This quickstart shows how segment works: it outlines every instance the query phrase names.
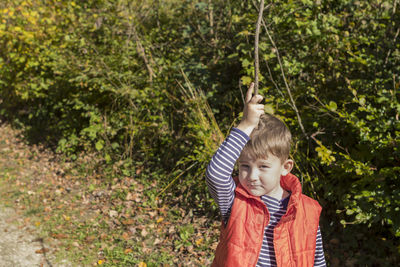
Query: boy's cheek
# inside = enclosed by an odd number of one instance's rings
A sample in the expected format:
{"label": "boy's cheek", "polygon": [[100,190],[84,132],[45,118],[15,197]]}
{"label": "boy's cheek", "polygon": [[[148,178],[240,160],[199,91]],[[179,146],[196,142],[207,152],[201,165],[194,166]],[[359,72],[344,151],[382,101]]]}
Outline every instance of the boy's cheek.
{"label": "boy's cheek", "polygon": [[239,180],[244,180],[246,178],[247,174],[247,172],[243,171],[239,171]]}
{"label": "boy's cheek", "polygon": [[242,175],[244,174],[239,173],[238,179],[239,177],[239,182],[243,184],[243,181],[246,179],[243,177],[246,177]]}

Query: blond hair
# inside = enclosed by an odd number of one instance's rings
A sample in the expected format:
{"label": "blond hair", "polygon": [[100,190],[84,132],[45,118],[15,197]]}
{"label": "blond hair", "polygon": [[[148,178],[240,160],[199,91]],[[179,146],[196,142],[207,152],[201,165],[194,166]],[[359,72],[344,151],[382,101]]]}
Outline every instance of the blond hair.
{"label": "blond hair", "polygon": [[272,115],[268,114],[263,114],[260,118],[258,126],[256,129],[254,129],[250,136],[250,140],[243,149],[242,153],[249,153],[254,158],[268,158],[268,156],[272,154],[280,159],[282,163],[288,159],[289,157],[291,142],[291,134],[289,130],[283,122],[279,119]]}

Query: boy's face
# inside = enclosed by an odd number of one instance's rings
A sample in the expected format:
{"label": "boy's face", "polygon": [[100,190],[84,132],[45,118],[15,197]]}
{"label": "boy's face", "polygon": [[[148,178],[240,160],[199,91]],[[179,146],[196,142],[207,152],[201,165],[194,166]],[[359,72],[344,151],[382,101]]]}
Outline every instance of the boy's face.
{"label": "boy's face", "polygon": [[269,155],[267,159],[261,158],[253,158],[249,153],[243,152],[239,159],[239,180],[242,185],[251,195],[258,196],[267,195],[274,196],[282,189],[280,185],[280,179],[281,175],[285,176],[291,171],[294,161],[288,160],[282,163],[280,159],[273,155]]}

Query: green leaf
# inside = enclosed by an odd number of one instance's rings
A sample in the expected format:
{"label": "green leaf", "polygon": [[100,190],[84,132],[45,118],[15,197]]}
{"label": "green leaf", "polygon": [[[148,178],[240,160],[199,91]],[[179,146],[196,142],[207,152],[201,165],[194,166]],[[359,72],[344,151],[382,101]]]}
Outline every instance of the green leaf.
{"label": "green leaf", "polygon": [[329,106],[328,106],[330,110],[335,111],[337,110],[337,106],[336,102],[332,101],[330,101],[329,104]]}
{"label": "green leaf", "polygon": [[245,85],[250,85],[251,81],[252,83],[252,78],[247,76],[242,76],[241,81],[242,79],[242,84]]}
{"label": "green leaf", "polygon": [[99,151],[103,149],[104,141],[102,140],[100,140],[96,142],[95,146],[98,151]]}

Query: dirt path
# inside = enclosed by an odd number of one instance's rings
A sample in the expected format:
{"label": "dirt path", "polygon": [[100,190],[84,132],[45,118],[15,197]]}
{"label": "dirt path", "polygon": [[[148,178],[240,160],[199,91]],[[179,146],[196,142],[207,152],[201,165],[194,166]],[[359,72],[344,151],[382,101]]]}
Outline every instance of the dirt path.
{"label": "dirt path", "polygon": [[36,235],[34,229],[27,227],[22,227],[21,224],[22,219],[18,217],[13,209],[10,208],[0,207],[0,266],[11,266],[15,267],[36,266],[53,266],[50,262],[46,253],[46,249],[41,238]]}
{"label": "dirt path", "polygon": [[9,126],[0,123],[0,181],[1,186],[0,194],[2,194],[0,204],[0,267],[13,267],[38,266],[42,267],[53,266],[58,266],[62,267],[71,266],[66,261],[55,264],[54,255],[51,245],[46,243],[41,236],[39,231],[30,218],[23,216],[24,211],[20,211],[19,203],[7,198],[7,191],[15,193],[15,191],[11,190],[12,185],[8,183],[6,177],[12,176],[17,177],[25,175],[30,175],[34,177],[36,175],[31,171],[31,167],[26,158],[28,157],[24,153],[24,148],[18,141],[16,134]]}

